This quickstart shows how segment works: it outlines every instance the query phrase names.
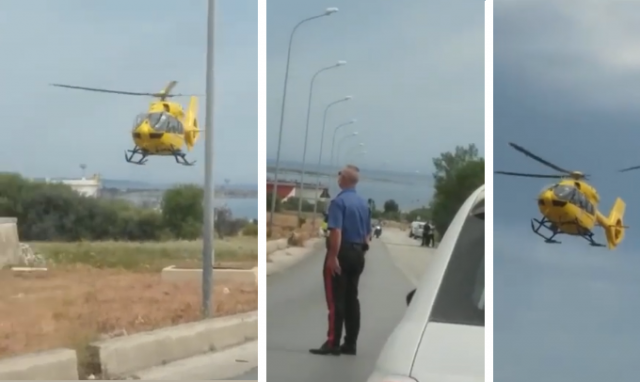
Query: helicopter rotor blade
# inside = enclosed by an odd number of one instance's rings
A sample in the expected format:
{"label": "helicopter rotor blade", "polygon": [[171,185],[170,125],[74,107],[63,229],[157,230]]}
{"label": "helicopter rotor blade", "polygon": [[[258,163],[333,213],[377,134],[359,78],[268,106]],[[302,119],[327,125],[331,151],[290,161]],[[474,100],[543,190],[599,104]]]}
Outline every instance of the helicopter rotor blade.
{"label": "helicopter rotor blade", "polygon": [[565,177],[564,175],[557,175],[539,174],[521,173],[515,172],[499,171],[495,171],[496,174],[500,174],[505,175],[523,177],[538,178],[557,179],[561,179]]}
{"label": "helicopter rotor blade", "polygon": [[59,84],[51,84],[51,86],[72,89],[90,91],[97,92],[117,94],[131,95],[138,96],[154,96],[154,93],[143,93],[137,92],[119,91],[106,89],[98,88],[85,87],[69,85]]}
{"label": "helicopter rotor blade", "polygon": [[176,96],[170,94],[173,89],[177,84],[177,81],[173,80],[175,81],[171,81],[165,86],[166,87],[157,94],[161,95],[160,98],[167,97]]}
{"label": "helicopter rotor blade", "polygon": [[558,166],[552,163],[547,161],[536,155],[519,145],[510,142],[509,145],[513,147],[516,150],[546,166],[551,168],[557,171],[562,172],[567,174],[571,174],[572,172]]}
{"label": "helicopter rotor blade", "polygon": [[627,168],[620,170],[618,171],[620,172],[624,172],[640,169],[640,165],[636,166],[635,166]]}

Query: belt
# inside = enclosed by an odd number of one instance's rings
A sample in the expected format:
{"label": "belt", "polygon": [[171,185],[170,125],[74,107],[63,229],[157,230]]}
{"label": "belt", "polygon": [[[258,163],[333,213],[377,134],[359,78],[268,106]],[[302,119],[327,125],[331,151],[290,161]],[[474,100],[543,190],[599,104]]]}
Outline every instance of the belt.
{"label": "belt", "polygon": [[365,250],[365,251],[369,249],[369,245],[366,243],[347,242],[342,244],[342,247],[347,247],[360,250]]}

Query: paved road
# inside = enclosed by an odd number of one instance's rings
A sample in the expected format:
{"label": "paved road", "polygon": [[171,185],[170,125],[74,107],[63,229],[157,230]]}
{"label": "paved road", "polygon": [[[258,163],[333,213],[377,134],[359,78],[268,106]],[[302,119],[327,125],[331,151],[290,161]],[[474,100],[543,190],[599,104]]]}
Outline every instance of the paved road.
{"label": "paved road", "polygon": [[258,380],[258,370],[257,368],[245,374],[238,376],[237,377],[228,379],[229,380],[248,380],[246,381],[253,380]]}
{"label": "paved road", "polygon": [[394,263],[382,241],[376,238],[367,257],[367,262],[361,282],[360,293],[363,317],[357,357],[346,356],[334,357],[311,355],[308,348],[320,346],[325,339],[327,328],[327,312],[321,275],[324,253],[318,252],[283,272],[268,277],[267,320],[267,379],[282,382],[318,382],[322,381],[349,382],[366,381],[388,336],[406,311],[405,300],[406,293],[412,289],[412,284]]}
{"label": "paved road", "polygon": [[421,241],[417,239],[408,238],[408,233],[397,229],[389,229],[384,231],[380,239],[385,243],[393,261],[415,286],[418,282],[432,258],[434,254],[434,249],[430,248],[420,247]]}

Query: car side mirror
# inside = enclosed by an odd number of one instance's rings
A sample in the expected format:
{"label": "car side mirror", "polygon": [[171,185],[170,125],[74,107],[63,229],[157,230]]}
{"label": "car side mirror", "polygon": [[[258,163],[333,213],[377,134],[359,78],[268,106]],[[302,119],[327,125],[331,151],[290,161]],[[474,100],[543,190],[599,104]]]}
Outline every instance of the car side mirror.
{"label": "car side mirror", "polygon": [[406,295],[406,302],[407,306],[409,306],[411,302],[416,291],[416,289],[414,289]]}

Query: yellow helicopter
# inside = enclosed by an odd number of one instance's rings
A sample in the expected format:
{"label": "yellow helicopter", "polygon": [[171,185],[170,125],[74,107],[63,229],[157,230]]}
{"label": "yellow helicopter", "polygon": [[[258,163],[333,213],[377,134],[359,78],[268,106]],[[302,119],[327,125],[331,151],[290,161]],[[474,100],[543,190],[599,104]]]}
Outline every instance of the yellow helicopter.
{"label": "yellow helicopter", "polygon": [[[624,236],[624,230],[629,227],[623,226],[623,218],[626,206],[622,198],[617,198],[608,216],[602,215],[597,209],[600,198],[596,190],[584,180],[589,176],[579,172],[566,170],[547,161],[535,155],[517,144],[509,143],[513,148],[531,158],[563,174],[553,175],[546,175],[498,171],[494,172],[499,174],[524,177],[560,179],[558,183],[544,188],[537,198],[539,210],[543,216],[541,220],[532,219],[531,226],[533,232],[545,239],[546,243],[560,244],[560,242],[554,239],[558,234],[565,234],[582,237],[588,241],[590,245],[598,247],[605,247],[594,240],[594,227],[598,225],[604,228],[608,248],[613,249],[620,244]],[[550,232],[550,236],[545,236],[538,231],[543,227]]]}
{"label": "yellow helicopter", "polygon": [[[198,100],[196,96],[191,96],[189,107],[185,113],[181,104],[167,101],[166,99],[183,95],[170,93],[178,81],[171,81],[164,89],[157,93],[143,93],[122,91],[58,84],[51,84],[52,86],[65,88],[107,93],[141,96],[149,96],[159,98],[159,100],[151,102],[148,111],[137,116],[132,131],[132,138],[135,145],[133,149],[125,151],[125,160],[130,163],[140,165],[145,164],[150,156],[173,156],[178,164],[189,166],[194,165],[195,161],[191,162],[187,161],[185,152],[181,149],[186,145],[187,151],[191,151],[199,136],[200,130],[198,129],[197,114]],[[137,161],[132,159],[137,155],[141,155]]]}

